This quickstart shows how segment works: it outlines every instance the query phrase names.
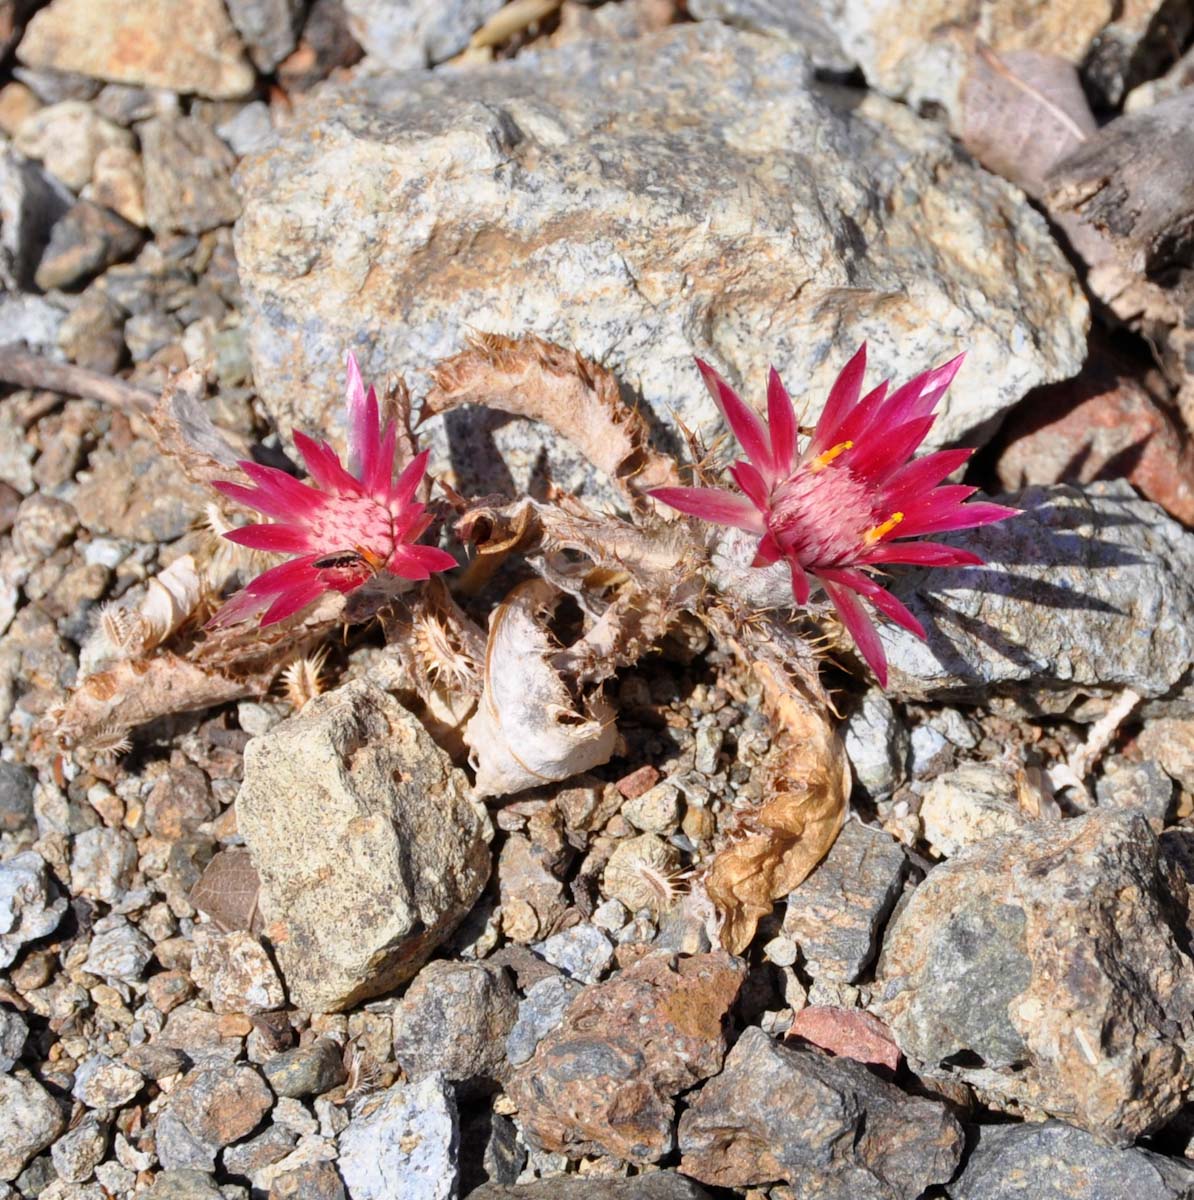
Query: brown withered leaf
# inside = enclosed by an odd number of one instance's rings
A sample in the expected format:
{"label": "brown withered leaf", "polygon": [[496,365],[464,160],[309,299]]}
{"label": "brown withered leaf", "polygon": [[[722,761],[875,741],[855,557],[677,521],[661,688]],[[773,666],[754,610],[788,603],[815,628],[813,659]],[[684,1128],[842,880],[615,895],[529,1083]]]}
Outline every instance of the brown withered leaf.
{"label": "brown withered leaf", "polygon": [[210,861],[192,890],[189,899],[194,907],[209,916],[222,931],[259,930],[262,923],[258,905],[260,881],[248,850],[238,847],[231,847],[218,852]]}
{"label": "brown withered leaf", "polygon": [[238,460],[248,458],[247,447],[233,445],[228,435],[216,428],[203,404],[204,390],[204,374],[196,368],[189,368],[169,381],[149,415],[150,426],[160,451],[172,458],[190,481],[204,484],[239,476]]}
{"label": "brown withered leaf", "polygon": [[491,616],[484,668],[484,685],[478,708],[464,732],[476,774],[476,792],[481,796],[506,795],[549,782],[562,781],[609,760],[617,739],[612,706],[598,692],[576,699],[567,682],[550,661],[557,648],[545,624],[563,594],[549,583],[537,578],[515,588]]}
{"label": "brown withered leaf", "polygon": [[475,404],[545,423],[570,442],[598,468],[610,476],[636,508],[646,508],[645,490],[678,482],[675,460],[652,449],[645,419],[622,403],[616,380],[607,370],[579,355],[531,335],[516,340],[488,332],[473,335],[470,348],[438,365],[433,372],[433,387],[424,404],[424,416],[435,415],[466,404]]}
{"label": "brown withered leaf", "polygon": [[786,1036],[790,1039],[800,1038],[836,1055],[847,1057],[859,1062],[884,1066],[894,1071],[899,1067],[901,1051],[883,1022],[867,1011],[830,1006],[810,1006],[798,1012]]}
{"label": "brown withered leaf", "polygon": [[830,722],[828,702],[797,638],[784,638],[782,626],[765,620],[736,627],[725,613],[712,610],[707,616],[716,635],[754,675],[762,687],[763,702],[772,722],[773,738],[764,781],[764,801],[758,809],[740,815],[738,827],[715,855],[703,880],[708,895],[723,916],[722,945],[732,953],[741,954],[753,939],[759,920],[770,912],[775,902],[796,889],[832,847],[843,822],[850,789],[850,773],[845,753]]}

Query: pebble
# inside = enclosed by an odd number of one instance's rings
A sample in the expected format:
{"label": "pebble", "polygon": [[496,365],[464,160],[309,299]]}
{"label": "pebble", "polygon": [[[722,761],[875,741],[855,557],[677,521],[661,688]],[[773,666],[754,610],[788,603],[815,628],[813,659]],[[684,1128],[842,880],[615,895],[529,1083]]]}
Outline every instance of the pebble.
{"label": "pebble", "polygon": [[1019,806],[1017,784],[1007,769],[995,763],[970,763],[940,775],[930,784],[921,802],[920,813],[925,839],[939,856],[950,857],[963,848],[990,837],[1018,829],[1027,822],[1029,816]]}
{"label": "pebble", "polygon": [[268,1200],[345,1200],[346,1194],[340,1176],[331,1162],[319,1161],[301,1165],[275,1178],[270,1186]]}
{"label": "pebble", "polygon": [[1104,773],[1096,783],[1095,791],[1100,807],[1135,809],[1150,819],[1166,822],[1172,817],[1176,792],[1174,779],[1156,761],[1148,760],[1136,763],[1120,759],[1104,763]]}
{"label": "pebble", "polygon": [[212,1175],[202,1171],[190,1169],[166,1169],[157,1175],[153,1185],[147,1195],[147,1200],[226,1200]]}
{"label": "pebble", "polygon": [[36,775],[30,768],[0,760],[0,833],[16,833],[27,827],[33,818],[33,800]]}
{"label": "pebble", "polygon": [[928,778],[938,772],[949,760],[949,743],[942,733],[928,724],[922,724],[913,728],[910,735],[910,771],[913,778],[918,780]]}
{"label": "pebble", "polygon": [[17,1012],[5,1007],[0,1007],[0,1072],[10,1072],[24,1050],[28,1034],[28,1027],[23,1017]]}
{"label": "pebble", "polygon": [[[0,262],[17,285],[24,289],[31,288],[36,267],[54,224],[74,201],[69,189],[35,163],[5,148],[0,154],[0,216],[4,217],[0,235]],[[53,347],[61,315],[39,297],[6,297],[2,312],[5,318],[6,336],[14,338],[19,330],[23,340],[43,348]]]}
{"label": "pebble", "polygon": [[119,903],[131,885],[138,859],[136,844],[130,835],[123,830],[98,827],[86,830],[75,837],[71,859],[71,893],[109,904]]}
{"label": "pebble", "polygon": [[266,1061],[263,1066],[265,1076],[275,1094],[282,1097],[301,1097],[321,1095],[343,1082],[346,1076],[341,1047],[330,1038],[322,1037],[308,1045],[278,1054]]}
{"label": "pebble", "polygon": [[630,912],[622,902],[612,897],[599,904],[592,914],[592,923],[599,929],[611,934],[621,929],[630,920]]}
{"label": "pebble", "polygon": [[0,970],[9,967],[25,944],[50,934],[57,927],[68,904],[66,897],[54,897],[55,889],[43,858],[35,851],[25,851],[0,864]]}
{"label": "pebble", "polygon": [[52,1143],[66,1125],[65,1116],[48,1091],[21,1069],[11,1074],[0,1074],[0,1182],[10,1181],[16,1178],[32,1158]]}
{"label": "pebble", "polygon": [[197,234],[232,223],[240,213],[240,201],[231,181],[231,173],[236,164],[231,152],[210,127],[191,116],[155,117],[140,127],[145,185],[146,223],[158,235],[175,232]]}
{"label": "pebble", "polygon": [[212,798],[210,785],[207,775],[197,767],[180,759],[177,754],[168,771],[157,781],[145,802],[145,823],[150,832],[160,838],[174,840],[186,833],[194,832],[217,815],[218,810]]}
{"label": "pebble", "polygon": [[145,188],[144,168],[140,154],[130,147],[113,146],[101,150],[94,162],[91,181],[83,190],[82,198],[113,212],[134,227],[144,228],[147,222],[144,196]]}
{"label": "pebble", "polygon": [[88,1114],[52,1145],[50,1153],[55,1168],[60,1178],[70,1183],[82,1183],[91,1178],[97,1165],[102,1161],[108,1146],[108,1129],[94,1114]]}
{"label": "pebble", "polygon": [[560,1025],[570,1002],[581,989],[582,985],[561,975],[554,975],[531,984],[519,1005],[517,1019],[506,1040],[506,1055],[511,1064],[518,1065],[530,1059],[541,1040]]}
{"label": "pebble", "polygon": [[724,740],[724,731],[714,722],[705,722],[696,729],[694,739],[695,754],[694,769],[703,775],[711,776],[717,773],[719,757]]}
{"label": "pebble", "polygon": [[622,815],[639,830],[666,836],[674,833],[680,824],[680,799],[678,789],[665,782],[656,785],[640,795],[627,801],[622,808]]}
{"label": "pebble", "polygon": [[212,1160],[213,1166],[198,1169],[214,1170],[214,1159],[218,1150],[250,1134],[273,1105],[273,1094],[255,1069],[245,1063],[194,1069],[170,1092],[168,1105],[159,1116],[157,1126],[159,1132],[158,1153],[164,1167],[193,1167],[196,1161]]}
{"label": "pebble", "polygon": [[76,1070],[71,1095],[90,1109],[117,1110],[130,1102],[141,1091],[145,1081],[139,1072],[101,1053],[97,1053],[84,1060]]}
{"label": "pebble", "polygon": [[238,930],[225,934],[206,926],[198,926],[194,932],[194,950],[191,973],[194,984],[206,994],[214,1012],[256,1014],[281,1008],[286,1001],[282,982],[268,954],[257,938],[247,931]]}
{"label": "pebble", "polygon": [[297,1133],[275,1122],[257,1136],[228,1147],[223,1152],[221,1161],[224,1171],[235,1176],[250,1177],[262,1167],[274,1164],[286,1157],[294,1150],[298,1140]]}
{"label": "pebble", "polygon": [[354,1116],[339,1140],[339,1170],[352,1200],[393,1200],[398,1195],[404,1200],[455,1200],[459,1167],[459,1128],[455,1098],[450,1083],[442,1074],[432,1074],[413,1084],[396,1084],[387,1089],[366,1110]]}
{"label": "pebble", "polygon": [[872,688],[866,692],[857,708],[851,712],[845,724],[844,744],[857,782],[873,800],[889,797],[904,780],[909,748],[908,733],[887,696],[880,689]]}
{"label": "pebble", "polygon": [[594,983],[600,978],[613,958],[614,950],[609,938],[592,924],[581,923],[554,935],[543,941],[534,945],[533,949],[547,962],[559,968],[572,978],[582,983]]}
{"label": "pebble", "polygon": [[239,109],[235,115],[217,126],[216,131],[238,158],[260,151],[271,143],[275,135],[269,106],[261,101],[253,101]]}
{"label": "pebble", "polygon": [[261,72],[268,74],[295,49],[306,8],[306,0],[226,0],[229,15],[245,43],[254,63]]}
{"label": "pebble", "polygon": [[74,100],[66,100],[40,109],[23,122],[13,141],[15,148],[30,158],[41,161],[47,170],[76,194],[91,180],[95,158],[106,148],[115,146],[131,148],[134,140],[129,132],[99,116],[89,104]]}
{"label": "pebble", "polygon": [[89,951],[83,966],[86,971],[110,981],[137,982],[141,980],[146,966],[153,955],[153,946],[145,936],[122,915],[110,914],[95,923]]}
{"label": "pebble", "polygon": [[1177,717],[1147,720],[1138,738],[1138,744],[1141,754],[1152,759],[1188,793],[1194,794],[1194,716]]}

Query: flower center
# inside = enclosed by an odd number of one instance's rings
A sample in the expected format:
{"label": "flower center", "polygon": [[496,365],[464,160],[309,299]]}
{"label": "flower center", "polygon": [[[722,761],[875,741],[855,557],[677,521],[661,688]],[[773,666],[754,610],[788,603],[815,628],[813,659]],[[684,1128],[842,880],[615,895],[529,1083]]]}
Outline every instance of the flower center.
{"label": "flower center", "polygon": [[902,514],[876,513],[874,489],[842,465],[831,466],[833,459],[850,447],[843,443],[799,468],[773,491],[768,526],[781,548],[806,567],[833,567],[855,560],[861,550],[879,540],[904,519]]}
{"label": "flower center", "polygon": [[345,557],[355,555],[362,559],[360,569],[372,571],[388,563],[395,546],[392,517],[388,508],[369,497],[359,496],[329,496],[311,519],[311,539],[325,558]]}

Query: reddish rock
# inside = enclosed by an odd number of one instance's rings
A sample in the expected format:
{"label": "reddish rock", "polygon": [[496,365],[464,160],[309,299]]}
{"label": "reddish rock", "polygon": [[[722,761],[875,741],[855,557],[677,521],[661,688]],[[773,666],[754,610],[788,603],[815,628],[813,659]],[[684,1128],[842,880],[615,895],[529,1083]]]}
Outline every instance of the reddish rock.
{"label": "reddish rock", "polygon": [[628,799],[633,799],[637,798],[645,793],[658,782],[661,777],[659,770],[651,764],[646,764],[618,780],[616,785],[619,792]]}
{"label": "reddish rock", "polygon": [[1126,364],[1096,350],[1076,378],[1036,390],[1015,412],[1004,429],[1005,447],[996,466],[1002,486],[1012,491],[1027,485],[1123,478],[1182,522],[1194,525],[1194,446],[1183,435],[1175,419],[1153,400],[1143,385],[1126,375]]}
{"label": "reddish rock", "polygon": [[900,1061],[900,1051],[883,1022],[866,1011],[830,1006],[810,1006],[797,1013],[787,1034],[788,1039],[799,1038],[839,1056],[847,1057],[862,1063],[881,1065],[896,1071]]}
{"label": "reddish rock", "polygon": [[526,1134],[541,1148],[574,1156],[603,1153],[638,1162],[655,1162],[674,1147],[674,1097],[720,1070],[726,1047],[723,1019],[737,994],[745,972],[741,961],[721,952],[678,959],[654,954],[602,984],[587,987],[570,1005],[559,1028],[546,1036],[511,1081],[507,1091],[517,1104]]}

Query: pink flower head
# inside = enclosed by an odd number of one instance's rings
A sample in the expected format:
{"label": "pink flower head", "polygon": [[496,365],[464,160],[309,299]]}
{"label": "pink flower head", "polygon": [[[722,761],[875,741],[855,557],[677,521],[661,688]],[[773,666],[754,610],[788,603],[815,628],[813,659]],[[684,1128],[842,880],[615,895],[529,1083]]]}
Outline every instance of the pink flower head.
{"label": "pink flower head", "polygon": [[392,420],[381,430],[377,396],[372,386],[366,393],[355,357],[349,354],[347,362],[348,469],[330,446],[295,431],[294,439],[314,483],[304,484],[282,470],[245,461],[238,464],[257,487],[220,481],[213,485],[226,496],[274,519],[271,523],[244,526],[224,534],[228,540],[253,549],[294,556],[261,574],[227,602],[211,623],[225,626],[259,613],[262,627],[283,620],[332,590],[347,594],[384,572],[414,581],[457,565],[451,555],[436,547],[415,544],[433,519],[414,498],[424,475],[429,452],[421,452],[393,479],[397,429]]}
{"label": "pink flower head", "polygon": [[790,566],[795,602],[804,606],[810,595],[810,575],[822,586],[882,686],[887,682],[886,658],[873,624],[858,597],[865,597],[877,610],[923,639],[923,627],[900,601],[876,582],[869,570],[894,563],[935,566],[981,564],[976,554],[934,541],[908,542],[901,539],[983,525],[1014,515],[1014,509],[987,502],[964,503],[976,489],[957,485],[936,486],[974,453],[971,449],[943,450],[909,462],[934,422],[933,410],[960,367],[963,355],[916,377],[888,395],[886,382],[859,399],[866,363],[865,343],[837,377],[809,443],[800,451],[793,403],[774,368],[770,371],[766,425],[710,366],[697,359],[704,381],[750,461],[738,461],[729,471],[742,494],[714,488],[659,488],[650,495],[684,513],[761,535],[753,566],[766,566],[783,559]]}

